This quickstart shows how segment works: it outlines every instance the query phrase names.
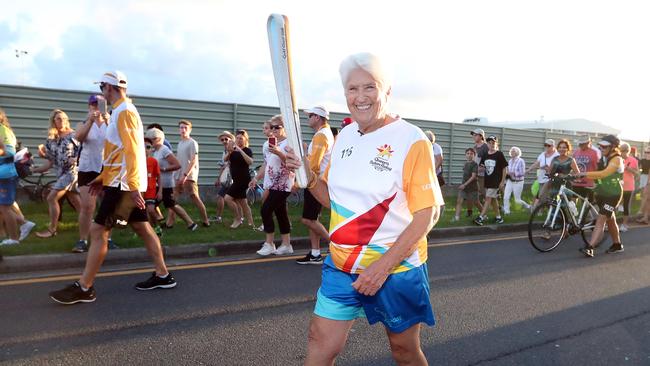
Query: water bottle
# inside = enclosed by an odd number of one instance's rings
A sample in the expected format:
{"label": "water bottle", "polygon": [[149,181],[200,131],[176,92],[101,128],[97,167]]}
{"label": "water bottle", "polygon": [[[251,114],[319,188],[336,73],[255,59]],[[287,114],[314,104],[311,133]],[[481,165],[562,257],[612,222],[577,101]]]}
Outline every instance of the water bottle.
{"label": "water bottle", "polygon": [[569,201],[568,204],[569,209],[571,213],[573,216],[577,216],[578,215],[578,211],[575,202],[571,201]]}

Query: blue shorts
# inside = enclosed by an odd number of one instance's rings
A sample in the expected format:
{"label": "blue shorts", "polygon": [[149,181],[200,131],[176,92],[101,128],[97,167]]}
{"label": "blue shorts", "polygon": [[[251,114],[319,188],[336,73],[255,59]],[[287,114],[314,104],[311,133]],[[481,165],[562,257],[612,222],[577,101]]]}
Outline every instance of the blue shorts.
{"label": "blue shorts", "polygon": [[323,263],[322,276],[322,283],[318,293],[314,314],[327,319],[346,321],[362,317],[366,317],[370,325],[381,321],[392,333],[401,333],[416,324],[423,323],[433,326],[435,321],[433,312],[429,297],[428,271],[426,264],[407,271],[389,275],[381,289],[373,296],[366,296],[359,293],[352,287],[352,283],[357,279],[359,275],[342,272],[333,265],[329,255]]}
{"label": "blue shorts", "polygon": [[0,179],[0,205],[11,205],[15,202],[16,194],[16,184],[17,178],[10,178],[8,179]]}

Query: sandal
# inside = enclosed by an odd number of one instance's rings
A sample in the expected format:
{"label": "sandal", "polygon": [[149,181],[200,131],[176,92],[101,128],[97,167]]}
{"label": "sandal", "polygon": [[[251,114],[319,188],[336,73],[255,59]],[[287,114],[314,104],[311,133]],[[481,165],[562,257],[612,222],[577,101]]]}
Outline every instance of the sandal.
{"label": "sandal", "polygon": [[55,230],[53,231],[48,228],[47,227],[46,231],[38,232],[35,233],[36,236],[40,238],[48,238],[53,237],[57,235],[57,231]]}

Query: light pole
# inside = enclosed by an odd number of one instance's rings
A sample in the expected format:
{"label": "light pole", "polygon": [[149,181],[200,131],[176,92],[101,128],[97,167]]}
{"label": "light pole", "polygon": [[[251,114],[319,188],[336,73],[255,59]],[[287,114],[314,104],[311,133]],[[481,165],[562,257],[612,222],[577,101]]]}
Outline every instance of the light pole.
{"label": "light pole", "polygon": [[15,56],[20,59],[20,61],[22,72],[22,78],[21,83],[24,87],[25,83],[25,74],[24,57],[20,57],[28,55],[28,51],[24,50],[15,49]]}

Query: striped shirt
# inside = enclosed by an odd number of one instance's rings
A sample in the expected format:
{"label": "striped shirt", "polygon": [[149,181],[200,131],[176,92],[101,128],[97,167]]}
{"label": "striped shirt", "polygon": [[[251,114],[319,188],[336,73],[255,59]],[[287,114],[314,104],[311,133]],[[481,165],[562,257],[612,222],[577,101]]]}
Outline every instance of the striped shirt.
{"label": "striped shirt", "polygon": [[512,180],[517,181],[523,180],[525,175],[525,162],[521,157],[517,157],[509,160],[508,166],[507,168],[507,172]]}

